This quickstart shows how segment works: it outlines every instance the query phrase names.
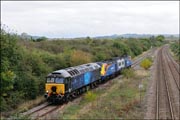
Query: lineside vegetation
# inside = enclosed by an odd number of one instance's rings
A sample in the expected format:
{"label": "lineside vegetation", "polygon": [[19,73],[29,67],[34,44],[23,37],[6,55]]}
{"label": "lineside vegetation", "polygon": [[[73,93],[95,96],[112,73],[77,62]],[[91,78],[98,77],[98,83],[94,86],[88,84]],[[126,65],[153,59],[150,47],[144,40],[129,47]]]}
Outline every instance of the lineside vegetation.
{"label": "lineside vegetation", "polygon": [[179,41],[175,41],[177,42],[171,43],[170,47],[173,53],[178,57],[180,56],[180,45]]}
{"label": "lineside vegetation", "polygon": [[99,61],[127,54],[132,56],[132,58],[140,54],[144,51],[148,50],[152,46],[158,46],[164,44],[159,41],[151,42],[155,39],[147,38],[139,39],[131,38],[127,39],[123,38],[109,39],[97,39],[88,37],[86,38],[79,38],[64,40],[56,39],[58,40],[49,40],[43,37],[37,40],[31,38],[29,39],[21,35],[17,35],[16,33],[12,33],[1,28],[1,45],[0,49],[1,53],[1,80],[0,107],[0,111],[9,111],[17,108],[19,104],[23,103],[26,101],[34,99],[38,96],[42,96],[44,93],[45,76],[52,71],[72,66],[83,64],[85,63]]}
{"label": "lineside vegetation", "polygon": [[150,68],[152,64],[152,63],[151,59],[145,58],[145,59],[141,61],[140,66],[146,70]]}

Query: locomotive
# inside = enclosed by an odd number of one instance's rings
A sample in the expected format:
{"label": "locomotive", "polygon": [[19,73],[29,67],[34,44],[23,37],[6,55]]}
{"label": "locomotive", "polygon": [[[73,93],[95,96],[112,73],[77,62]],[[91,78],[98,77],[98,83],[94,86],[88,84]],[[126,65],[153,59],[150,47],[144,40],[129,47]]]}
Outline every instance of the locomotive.
{"label": "locomotive", "polygon": [[117,57],[110,60],[102,61],[101,62],[89,63],[77,66],[59,70],[55,71],[54,71],[46,76],[46,81],[45,88],[46,92],[44,96],[47,100],[48,101],[54,103],[60,103],[67,102],[71,100],[81,94],[85,92],[90,88],[94,88],[95,87],[99,84],[108,80],[109,79],[114,77],[120,74],[123,69],[131,67],[132,63],[130,56],[124,56],[122,57]]}

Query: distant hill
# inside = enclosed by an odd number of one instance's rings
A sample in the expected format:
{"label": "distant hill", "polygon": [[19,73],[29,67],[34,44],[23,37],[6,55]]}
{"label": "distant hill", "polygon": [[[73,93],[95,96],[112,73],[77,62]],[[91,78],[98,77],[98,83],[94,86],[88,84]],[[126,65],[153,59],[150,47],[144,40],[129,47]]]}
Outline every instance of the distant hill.
{"label": "distant hill", "polygon": [[[128,33],[126,34],[115,34],[111,35],[101,36],[92,37],[92,38],[99,39],[107,39],[122,38],[148,38],[152,36],[156,36],[161,35],[165,36],[165,38],[177,38],[175,39],[179,38],[179,34],[138,34],[132,33],[134,34]],[[33,36],[26,33],[22,33],[20,36],[23,38],[30,40],[32,39],[36,40],[45,36]],[[84,37],[70,38],[51,38],[45,37],[49,39],[47,40],[70,40],[83,39],[88,37]]]}
{"label": "distant hill", "polygon": [[23,34],[19,35],[20,37],[28,40],[33,40],[31,39],[36,40],[40,38],[45,37],[43,36],[33,36],[26,33],[21,33]]}
{"label": "distant hill", "polygon": [[126,33],[128,34],[124,34],[118,35],[117,34],[106,36],[102,36],[92,37],[95,38],[148,38],[152,36],[155,36],[162,35],[166,37],[177,37],[178,39],[179,35],[180,34],[132,34]]}

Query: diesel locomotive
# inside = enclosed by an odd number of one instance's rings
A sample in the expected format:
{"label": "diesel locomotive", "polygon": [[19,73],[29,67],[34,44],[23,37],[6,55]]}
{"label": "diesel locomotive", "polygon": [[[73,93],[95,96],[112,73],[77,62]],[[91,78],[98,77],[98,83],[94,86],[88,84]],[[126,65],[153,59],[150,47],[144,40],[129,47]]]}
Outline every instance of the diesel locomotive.
{"label": "diesel locomotive", "polygon": [[85,64],[60,70],[54,71],[46,76],[46,80],[45,89],[46,91],[44,96],[47,100],[48,101],[54,103],[60,103],[69,101],[81,94],[85,92],[90,88],[94,88],[95,87],[99,84],[107,80],[120,74],[120,73],[123,69],[131,67],[132,63],[130,56],[125,56],[123,57],[117,57],[110,60],[103,61],[99,62]]}

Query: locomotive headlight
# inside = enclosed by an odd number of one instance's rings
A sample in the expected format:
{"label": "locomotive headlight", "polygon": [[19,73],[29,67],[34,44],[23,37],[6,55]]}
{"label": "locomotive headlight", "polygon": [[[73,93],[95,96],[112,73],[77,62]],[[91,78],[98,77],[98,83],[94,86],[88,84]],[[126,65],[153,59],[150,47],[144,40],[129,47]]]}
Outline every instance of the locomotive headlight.
{"label": "locomotive headlight", "polygon": [[47,90],[46,92],[48,93],[50,91]]}

